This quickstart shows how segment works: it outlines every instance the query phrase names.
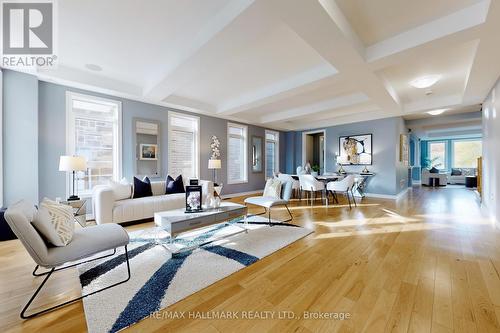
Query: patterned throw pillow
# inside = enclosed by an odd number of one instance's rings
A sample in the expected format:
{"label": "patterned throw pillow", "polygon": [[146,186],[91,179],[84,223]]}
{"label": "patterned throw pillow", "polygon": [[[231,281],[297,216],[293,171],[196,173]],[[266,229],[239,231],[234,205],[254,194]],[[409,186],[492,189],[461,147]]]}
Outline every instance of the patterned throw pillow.
{"label": "patterned throw pillow", "polygon": [[33,221],[33,224],[42,235],[51,243],[56,246],[64,246],[70,243],[73,237],[75,224],[74,219],[73,208],[68,205],[64,205],[48,199],[43,199],[40,205],[40,208]]}
{"label": "patterned throw pillow", "polygon": [[271,178],[266,181],[266,183],[263,195],[265,197],[270,197],[278,199],[282,198],[281,197],[281,185],[282,185],[280,180],[276,178]]}

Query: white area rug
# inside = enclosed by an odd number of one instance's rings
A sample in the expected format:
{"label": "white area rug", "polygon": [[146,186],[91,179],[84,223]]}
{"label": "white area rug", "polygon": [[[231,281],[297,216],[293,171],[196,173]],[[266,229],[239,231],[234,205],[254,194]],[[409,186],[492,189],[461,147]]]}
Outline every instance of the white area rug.
{"label": "white area rug", "polygon": [[[269,226],[265,218],[257,216],[249,217],[248,233],[242,233],[204,245],[194,250],[186,250],[174,256],[164,247],[153,242],[155,238],[169,238],[165,232],[151,229],[130,233],[131,242],[128,247],[131,269],[131,279],[125,283],[83,299],[88,331],[94,333],[119,331],[147,317],[153,312],[164,308],[214,283],[313,232],[305,228],[289,225],[279,225]],[[126,262],[123,248],[118,250],[116,255],[102,260],[78,266],[82,287],[85,294],[122,280],[126,277]],[[241,230],[242,223],[233,222],[207,228],[181,235],[174,243],[178,249],[196,244],[200,244]]]}

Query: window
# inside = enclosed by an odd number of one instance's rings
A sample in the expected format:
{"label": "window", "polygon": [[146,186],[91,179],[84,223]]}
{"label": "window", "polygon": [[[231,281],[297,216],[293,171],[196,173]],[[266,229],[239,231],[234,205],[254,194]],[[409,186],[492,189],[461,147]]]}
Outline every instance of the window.
{"label": "window", "polygon": [[169,174],[175,177],[179,175],[189,178],[198,178],[199,174],[199,128],[200,118],[195,116],[191,116],[173,112],[169,112],[168,135],[168,168]]}
{"label": "window", "polygon": [[248,167],[247,162],[247,126],[236,124],[228,123],[228,162],[227,160],[228,168],[228,184],[245,183],[248,181],[247,172]]}
{"label": "window", "polygon": [[437,169],[446,169],[447,167],[446,162],[446,142],[442,141],[438,142],[429,142],[429,157],[433,162],[432,161],[432,166],[436,166]]}
{"label": "window", "polygon": [[279,171],[279,132],[266,130],[265,135],[265,162],[266,178],[274,177],[272,176]]}
{"label": "window", "polygon": [[[94,186],[107,183],[111,179],[117,180],[121,179],[121,102],[85,95],[67,92],[67,155],[85,156],[87,163],[87,172],[78,172],[75,192],[82,196],[90,196]],[[69,194],[72,190],[68,176],[67,181],[67,190]]]}
{"label": "window", "polygon": [[482,140],[457,140],[453,142],[453,149],[452,153],[453,159],[453,164],[452,164],[454,168],[477,168],[477,158],[482,155]]}

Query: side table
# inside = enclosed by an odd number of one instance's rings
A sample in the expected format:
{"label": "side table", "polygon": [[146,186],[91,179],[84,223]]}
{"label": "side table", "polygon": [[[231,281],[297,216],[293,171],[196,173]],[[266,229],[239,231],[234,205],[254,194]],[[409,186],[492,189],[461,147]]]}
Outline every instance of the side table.
{"label": "side table", "polygon": [[74,220],[83,227],[86,227],[86,206],[87,200],[81,199],[82,200],[62,201],[61,200],[61,204],[69,205],[73,208]]}

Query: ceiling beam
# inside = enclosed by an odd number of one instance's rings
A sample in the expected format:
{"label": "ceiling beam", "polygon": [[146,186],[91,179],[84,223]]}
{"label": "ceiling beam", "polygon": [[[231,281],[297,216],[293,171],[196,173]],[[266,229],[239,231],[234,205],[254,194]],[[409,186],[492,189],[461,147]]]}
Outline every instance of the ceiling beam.
{"label": "ceiling beam", "polygon": [[482,28],[481,37],[464,87],[463,104],[471,104],[482,103],[489,92],[497,80],[500,73],[500,20],[500,1],[492,1],[488,13],[487,21]]}
{"label": "ceiling beam", "polygon": [[386,83],[381,80],[376,74],[371,71],[365,60],[364,53],[356,39],[353,40],[354,32],[346,27],[347,22],[333,0],[315,1],[289,0],[270,0],[266,2],[270,10],[279,17],[322,57],[338,70],[340,74],[346,77],[351,81],[356,82],[356,88],[381,108],[394,115],[401,113],[401,108],[397,97]]}
{"label": "ceiling beam", "polygon": [[358,104],[369,101],[369,98],[365,95],[361,93],[356,93],[349,95],[339,97],[300,107],[278,112],[274,112],[271,114],[261,117],[260,122],[264,124],[283,121],[289,121],[307,116],[311,116],[315,114],[329,110],[333,110]]}
{"label": "ceiling beam", "polygon": [[263,87],[257,90],[250,92],[228,101],[217,107],[217,113],[222,114],[229,115],[242,112],[247,110],[253,108],[295,95],[318,88],[324,84],[333,81],[329,80],[338,73],[336,69],[329,64],[323,64],[301,73],[299,73],[289,78],[274,83],[268,86]]}
{"label": "ceiling beam", "polygon": [[[238,18],[250,8],[256,5],[256,0],[241,0],[239,1],[231,1],[205,25],[195,39],[183,48],[179,50],[179,56],[178,60],[165,69],[145,87],[142,96],[158,100],[163,100],[172,94],[177,88],[186,83],[195,75],[203,71],[212,61],[231,50],[237,49],[244,46],[245,41],[238,37],[238,29],[227,29]],[[252,28],[246,29],[254,34],[259,34],[264,33],[265,29],[260,29],[258,25],[252,25]],[[216,45],[224,45],[224,47],[216,47]],[[214,43],[214,41],[219,41],[222,43]]]}
{"label": "ceiling beam", "polygon": [[483,0],[483,1],[448,15],[406,31],[370,46],[366,50],[366,60],[371,63],[419,46],[429,43],[429,42],[438,40],[442,48],[442,38],[462,32],[478,26],[482,24],[486,21],[490,0]]}

